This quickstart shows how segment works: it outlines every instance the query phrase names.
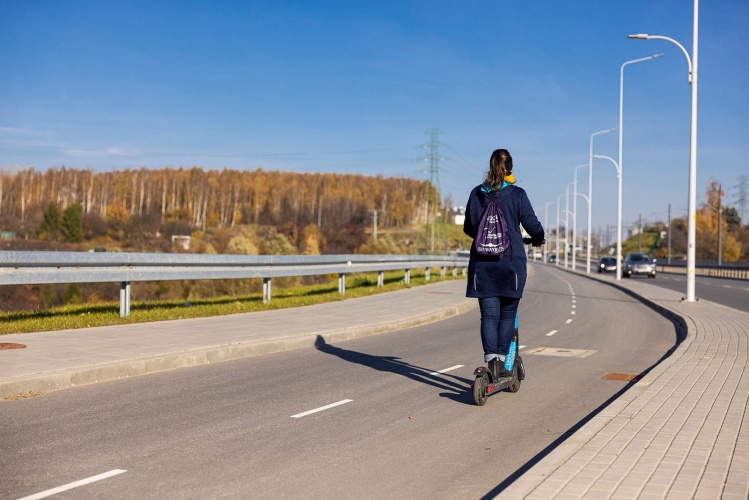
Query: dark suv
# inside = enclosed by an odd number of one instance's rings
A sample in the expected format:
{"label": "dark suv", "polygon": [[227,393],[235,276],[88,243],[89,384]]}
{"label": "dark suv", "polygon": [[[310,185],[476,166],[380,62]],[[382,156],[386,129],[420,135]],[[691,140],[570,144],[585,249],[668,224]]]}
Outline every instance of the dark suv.
{"label": "dark suv", "polygon": [[613,257],[602,257],[598,264],[598,273],[611,272],[616,271],[617,267],[616,259]]}
{"label": "dark suv", "polygon": [[655,260],[650,257],[650,255],[642,253],[628,253],[625,258],[622,275],[625,277],[630,277],[636,274],[642,274],[646,275],[650,278],[656,278],[656,267]]}

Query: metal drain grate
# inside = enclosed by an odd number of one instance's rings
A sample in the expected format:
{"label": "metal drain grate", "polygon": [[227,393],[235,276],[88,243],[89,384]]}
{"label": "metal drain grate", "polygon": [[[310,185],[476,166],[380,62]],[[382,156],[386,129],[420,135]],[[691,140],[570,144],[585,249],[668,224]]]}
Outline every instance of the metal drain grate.
{"label": "metal drain grate", "polygon": [[26,345],[17,343],[0,343],[0,350],[4,350],[17,349],[26,348]]}
{"label": "metal drain grate", "polygon": [[575,349],[550,347],[539,347],[523,351],[527,354],[531,354],[562,357],[579,358],[585,358],[597,352],[596,350]]}
{"label": "metal drain grate", "polygon": [[603,380],[626,381],[637,381],[641,378],[640,374],[615,373],[608,373],[602,377]]}

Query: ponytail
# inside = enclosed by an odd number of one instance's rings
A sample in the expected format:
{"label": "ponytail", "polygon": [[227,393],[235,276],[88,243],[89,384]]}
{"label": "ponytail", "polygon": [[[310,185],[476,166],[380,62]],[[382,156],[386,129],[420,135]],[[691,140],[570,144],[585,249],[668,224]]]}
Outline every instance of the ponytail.
{"label": "ponytail", "polygon": [[504,182],[505,177],[511,174],[513,166],[512,158],[508,150],[504,149],[497,149],[492,154],[490,160],[489,169],[487,173],[486,182],[492,191],[496,190],[501,188]]}

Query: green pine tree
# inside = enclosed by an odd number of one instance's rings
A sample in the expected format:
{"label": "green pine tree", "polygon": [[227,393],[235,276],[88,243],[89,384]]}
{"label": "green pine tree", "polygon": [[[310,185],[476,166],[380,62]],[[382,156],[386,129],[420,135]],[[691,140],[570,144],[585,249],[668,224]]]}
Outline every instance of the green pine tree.
{"label": "green pine tree", "polygon": [[40,238],[45,239],[55,240],[59,239],[60,233],[60,215],[57,207],[55,203],[50,203],[45,211],[41,222],[38,229],[38,234]]}
{"label": "green pine tree", "polygon": [[75,203],[63,211],[60,230],[66,242],[73,243],[78,243],[82,241],[83,231],[83,214],[82,207],[79,203]]}

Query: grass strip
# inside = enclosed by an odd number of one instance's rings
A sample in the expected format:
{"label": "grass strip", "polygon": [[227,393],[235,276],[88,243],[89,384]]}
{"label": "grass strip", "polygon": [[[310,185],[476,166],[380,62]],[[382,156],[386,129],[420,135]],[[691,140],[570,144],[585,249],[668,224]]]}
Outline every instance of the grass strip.
{"label": "grass strip", "polygon": [[180,300],[149,302],[132,302],[130,316],[126,318],[119,317],[119,302],[64,306],[45,310],[4,312],[0,313],[0,335],[83,328],[224,315],[272,310],[311,305],[342,300],[395,291],[447,280],[465,279],[461,276],[455,278],[448,272],[444,278],[440,278],[439,273],[431,273],[431,280],[427,283],[424,270],[411,270],[410,283],[406,285],[402,271],[384,273],[384,287],[377,287],[377,273],[347,275],[345,296],[339,293],[337,277],[326,284],[285,288],[274,288],[271,302],[263,305],[261,293],[239,296],[210,298],[186,301]]}

